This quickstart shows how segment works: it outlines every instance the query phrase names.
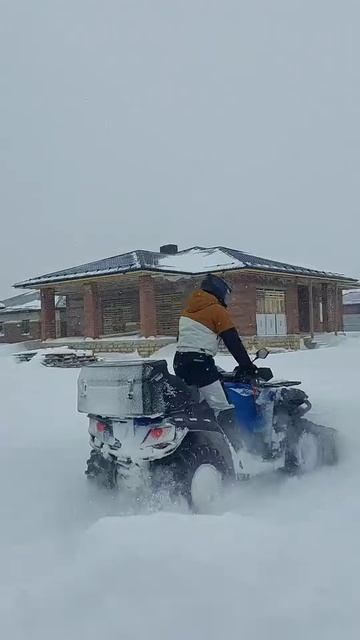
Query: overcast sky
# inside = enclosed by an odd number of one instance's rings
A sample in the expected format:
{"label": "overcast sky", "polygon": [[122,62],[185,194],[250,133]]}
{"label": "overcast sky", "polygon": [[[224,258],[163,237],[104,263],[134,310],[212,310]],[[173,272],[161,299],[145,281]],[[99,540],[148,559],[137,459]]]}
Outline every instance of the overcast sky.
{"label": "overcast sky", "polygon": [[360,163],[360,1],[352,0],[0,0],[0,298],[11,293],[11,284],[28,277],[138,248],[156,250],[162,243],[175,242],[181,247],[225,245],[267,257],[343,272],[360,278],[359,205]]}

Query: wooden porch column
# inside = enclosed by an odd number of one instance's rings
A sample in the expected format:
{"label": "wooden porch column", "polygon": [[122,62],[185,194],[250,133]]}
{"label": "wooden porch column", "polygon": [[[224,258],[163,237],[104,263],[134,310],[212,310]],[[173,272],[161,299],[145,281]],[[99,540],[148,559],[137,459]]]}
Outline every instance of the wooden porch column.
{"label": "wooden porch column", "polygon": [[314,282],[310,281],[309,290],[309,314],[310,328],[310,332],[312,339],[314,336],[314,304],[313,287],[313,283]]}
{"label": "wooden porch column", "polygon": [[336,282],[335,291],[335,332],[334,332],[336,336],[338,335],[339,325],[339,294],[338,285]]}
{"label": "wooden porch column", "polygon": [[56,323],[55,300],[55,292],[53,288],[45,288],[40,290],[41,308],[41,336],[43,340],[52,339],[56,339]]}
{"label": "wooden porch column", "polygon": [[313,287],[313,296],[314,318],[314,333],[318,333],[322,332],[322,328],[320,308],[321,300],[321,292],[320,287],[317,282]]}
{"label": "wooden porch column", "polygon": [[140,324],[141,336],[146,337],[157,336],[157,318],[155,296],[154,279],[149,275],[144,275],[139,277],[139,292],[140,314]]}
{"label": "wooden porch column", "polygon": [[342,287],[338,287],[338,329],[340,332],[344,332],[344,314],[343,295],[343,291]]}
{"label": "wooden porch column", "polygon": [[99,338],[99,319],[98,300],[97,287],[93,284],[87,284],[83,286],[84,321],[84,337],[95,338]]}
{"label": "wooden porch column", "polygon": [[287,326],[287,334],[299,334],[300,332],[299,326],[300,322],[299,313],[299,302],[298,287],[297,283],[295,284],[288,284],[286,288],[285,295],[285,307]]}
{"label": "wooden porch column", "polygon": [[322,298],[323,320],[323,332],[329,332],[329,302],[328,285],[326,284],[322,284]]}

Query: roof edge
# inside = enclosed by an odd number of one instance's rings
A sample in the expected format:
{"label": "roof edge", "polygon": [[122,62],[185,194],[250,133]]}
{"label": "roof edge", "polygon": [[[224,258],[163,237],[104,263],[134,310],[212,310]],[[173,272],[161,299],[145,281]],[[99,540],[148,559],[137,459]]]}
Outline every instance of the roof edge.
{"label": "roof edge", "polygon": [[[137,275],[143,273],[160,275],[165,274],[191,277],[198,276],[202,276],[207,272],[191,272],[172,269],[163,270],[165,269],[148,268],[134,268],[134,269],[122,271],[116,270],[110,273],[95,273],[86,275],[82,274],[77,274],[61,279],[51,279],[39,278],[13,284],[14,289],[36,290],[47,286],[59,284],[60,285],[71,282],[86,281],[96,278],[107,278],[116,276]],[[312,280],[329,280],[335,282],[342,283],[353,288],[360,288],[360,283],[357,279],[348,277],[341,274],[335,274],[323,272],[313,273],[306,274],[294,271],[290,273],[279,269],[264,269],[247,266],[246,267],[226,268],[213,269],[212,272],[224,273],[237,272],[260,273],[268,275],[272,274],[294,279],[294,277]]]}

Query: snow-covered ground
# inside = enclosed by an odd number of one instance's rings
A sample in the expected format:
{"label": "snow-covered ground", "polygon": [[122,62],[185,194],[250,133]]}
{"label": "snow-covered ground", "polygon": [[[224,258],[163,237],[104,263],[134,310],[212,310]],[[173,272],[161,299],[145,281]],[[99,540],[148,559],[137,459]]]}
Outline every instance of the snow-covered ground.
{"label": "snow-covered ground", "polygon": [[[342,459],[338,467],[323,469],[311,476],[290,479],[272,476],[243,485],[226,497],[218,516],[200,516],[172,512],[131,514],[131,505],[118,499],[90,500],[83,472],[88,450],[86,417],[76,414],[76,370],[45,369],[37,360],[20,364],[14,362],[7,347],[0,348],[1,432],[0,459],[0,629],[3,640],[91,640],[100,637],[109,640],[208,640],[231,639],[354,640],[359,638],[360,572],[360,457],[359,390],[360,338],[348,337],[335,347],[271,356],[270,363],[277,377],[302,378],[314,404],[313,419],[337,427],[343,435]],[[232,368],[232,359],[222,356],[218,362],[225,368]]]}

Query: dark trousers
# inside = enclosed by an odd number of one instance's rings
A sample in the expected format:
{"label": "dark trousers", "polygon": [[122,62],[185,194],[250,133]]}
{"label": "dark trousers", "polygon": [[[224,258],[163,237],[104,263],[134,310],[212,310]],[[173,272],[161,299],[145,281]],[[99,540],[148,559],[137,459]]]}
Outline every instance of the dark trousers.
{"label": "dark trousers", "polygon": [[214,358],[204,353],[192,352],[177,352],[175,355],[173,366],[176,375],[182,379],[190,386],[195,386],[199,388],[207,386],[220,379],[220,376],[215,364]]}

